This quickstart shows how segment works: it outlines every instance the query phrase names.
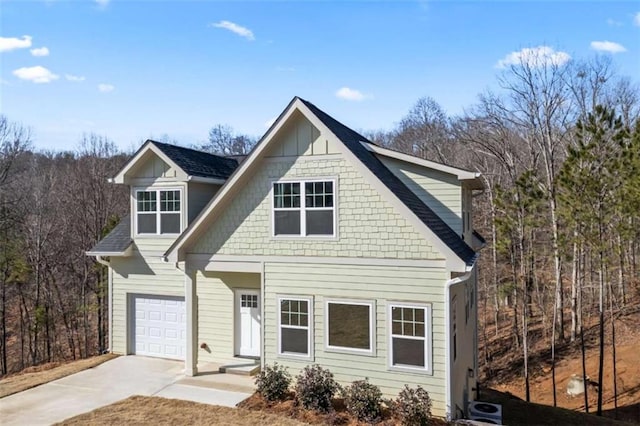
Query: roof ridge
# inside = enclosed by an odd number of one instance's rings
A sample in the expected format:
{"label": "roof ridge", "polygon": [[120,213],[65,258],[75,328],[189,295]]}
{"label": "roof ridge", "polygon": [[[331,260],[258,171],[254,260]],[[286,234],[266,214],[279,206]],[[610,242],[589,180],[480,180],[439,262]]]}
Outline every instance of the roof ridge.
{"label": "roof ridge", "polygon": [[234,159],[227,156],[212,153],[193,148],[183,146],[179,145],[156,141],[152,139],[148,139],[147,141],[155,145],[169,147],[184,150],[190,151],[197,154],[201,154],[214,157],[217,159],[235,161]]}

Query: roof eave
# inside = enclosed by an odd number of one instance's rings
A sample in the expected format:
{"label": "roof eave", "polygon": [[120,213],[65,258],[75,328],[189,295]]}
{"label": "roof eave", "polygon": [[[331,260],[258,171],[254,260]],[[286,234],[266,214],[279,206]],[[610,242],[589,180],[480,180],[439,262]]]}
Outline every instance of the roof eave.
{"label": "roof eave", "polygon": [[362,140],[361,143],[366,149],[376,154],[421,166],[453,175],[458,177],[459,180],[473,180],[478,179],[482,173],[470,171],[420,158],[407,154],[381,147]]}
{"label": "roof eave", "polygon": [[133,243],[132,241],[125,250],[121,251],[86,251],[84,255],[98,257],[96,256],[107,257],[131,257],[133,250]]}
{"label": "roof eave", "polygon": [[187,182],[202,183],[212,184],[223,185],[226,181],[226,179],[218,178],[212,178],[199,176],[189,175],[187,178]]}

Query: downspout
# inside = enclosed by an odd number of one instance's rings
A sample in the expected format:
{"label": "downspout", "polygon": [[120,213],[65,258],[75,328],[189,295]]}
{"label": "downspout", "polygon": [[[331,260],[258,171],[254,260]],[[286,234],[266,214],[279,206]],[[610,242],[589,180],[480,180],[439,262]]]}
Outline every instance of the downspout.
{"label": "downspout", "polygon": [[446,328],[445,336],[447,336],[445,340],[445,358],[448,362],[445,362],[445,386],[446,408],[446,416],[448,421],[452,421],[454,413],[452,411],[452,376],[453,359],[451,355],[451,303],[450,290],[452,286],[468,280],[471,276],[473,269],[473,265],[461,276],[448,280],[445,285],[445,330]]}
{"label": "downspout", "polygon": [[112,313],[113,309],[112,297],[113,293],[113,274],[111,266],[109,261],[106,260],[100,255],[96,256],[96,261],[101,264],[106,266],[108,271],[108,335],[108,348],[107,350],[110,354],[112,350],[113,334],[113,323],[112,321],[113,317]]}

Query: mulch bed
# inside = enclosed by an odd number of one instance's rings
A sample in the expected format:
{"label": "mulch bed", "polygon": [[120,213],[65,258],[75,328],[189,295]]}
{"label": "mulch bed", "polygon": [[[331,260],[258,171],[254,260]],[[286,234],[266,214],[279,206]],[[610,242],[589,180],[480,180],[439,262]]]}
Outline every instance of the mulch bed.
{"label": "mulch bed", "polygon": [[[276,414],[310,424],[357,426],[364,426],[372,423],[367,422],[361,422],[349,414],[346,409],[343,399],[337,398],[333,400],[333,411],[328,413],[322,413],[312,410],[307,410],[297,405],[294,398],[294,393],[292,392],[287,395],[285,400],[278,402],[267,402],[260,394],[255,393],[250,397],[238,404],[238,407],[253,410]],[[382,426],[395,426],[403,424],[395,418],[389,409],[383,408],[382,417],[376,424]],[[442,419],[434,418],[430,421],[430,425],[437,426],[447,425],[448,423]]]}

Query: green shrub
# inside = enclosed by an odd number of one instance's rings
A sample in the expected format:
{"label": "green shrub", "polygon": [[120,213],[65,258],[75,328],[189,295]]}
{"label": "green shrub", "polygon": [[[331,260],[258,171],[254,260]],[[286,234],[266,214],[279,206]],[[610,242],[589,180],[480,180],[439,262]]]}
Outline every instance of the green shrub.
{"label": "green shrub", "polygon": [[431,410],[432,402],[427,391],[419,386],[415,389],[405,385],[404,389],[400,392],[398,397],[393,404],[393,409],[395,413],[400,419],[403,425],[413,426],[418,425],[422,426],[427,425],[431,415]]}
{"label": "green shrub", "polygon": [[267,366],[256,376],[255,383],[257,388],[257,392],[261,394],[267,401],[275,401],[284,399],[288,391],[292,379],[286,368],[275,363],[273,366]]}
{"label": "green shrub", "polygon": [[332,407],[331,402],[334,395],[341,388],[334,379],[333,374],[328,370],[324,369],[318,365],[306,366],[301,373],[297,376],[295,389],[296,395],[296,400],[303,408],[326,412],[330,411]]}
{"label": "green shrub", "polygon": [[368,379],[353,382],[352,385],[346,388],[343,393],[346,408],[349,413],[361,421],[374,422],[380,418],[381,412],[382,393],[378,387],[368,382]]}

